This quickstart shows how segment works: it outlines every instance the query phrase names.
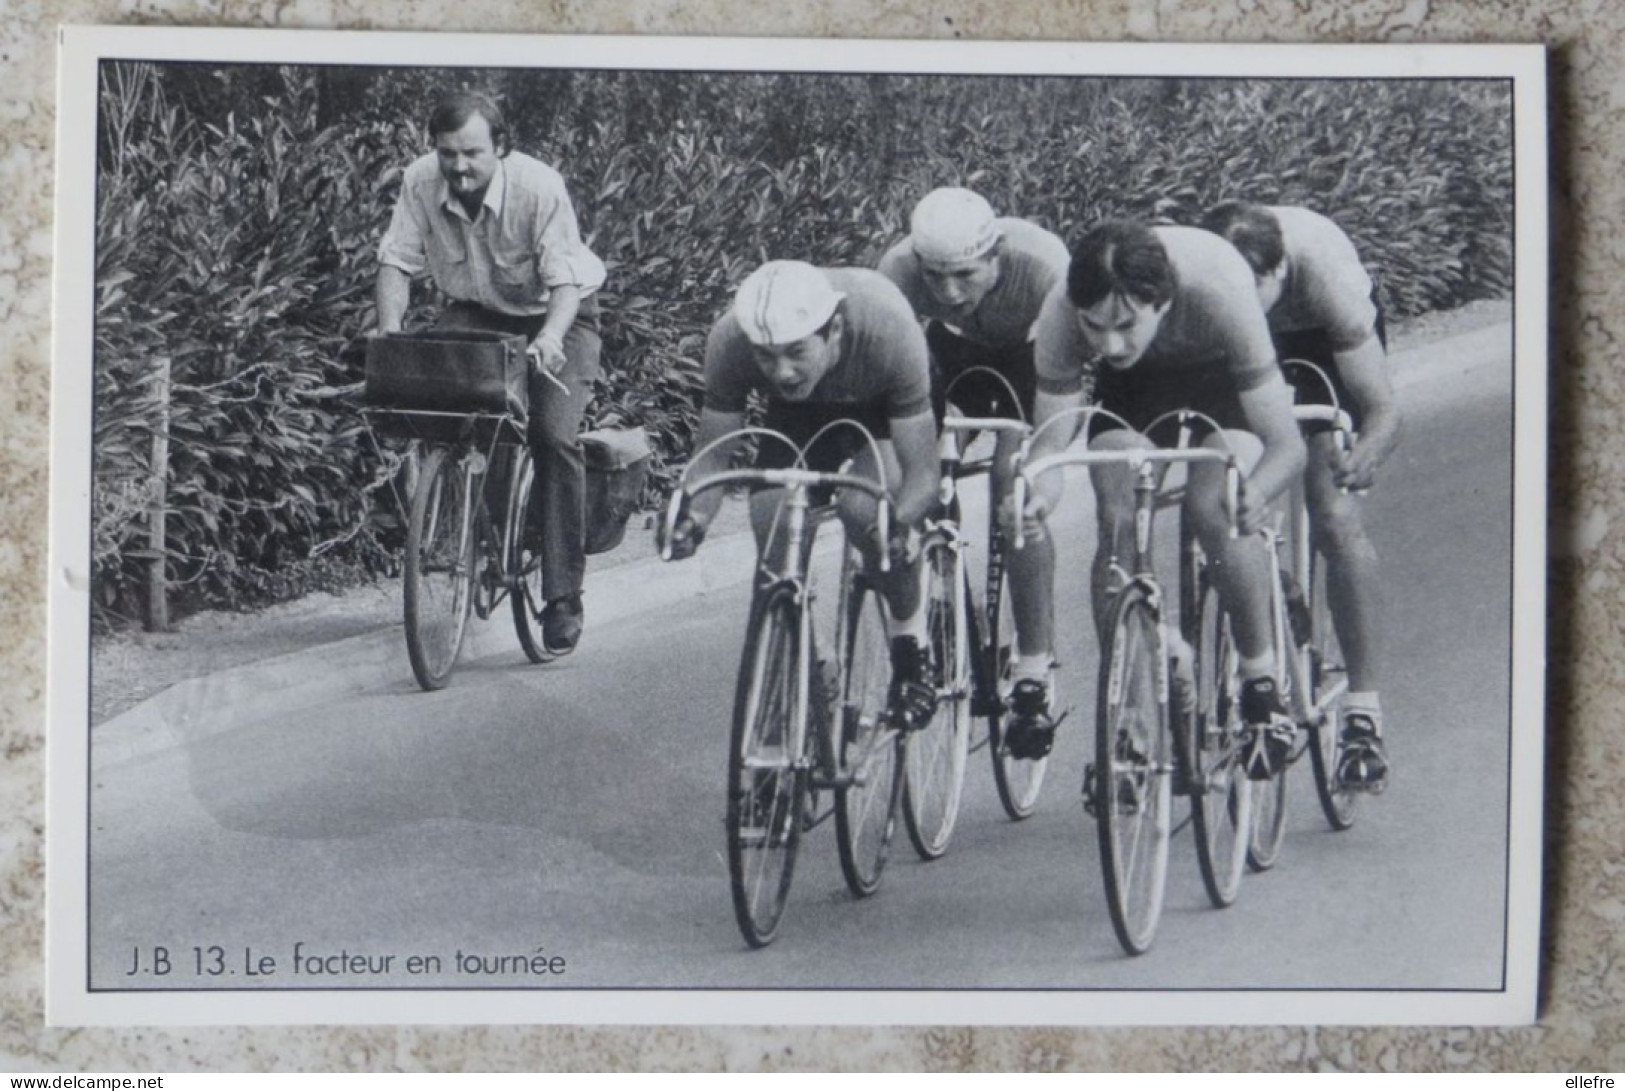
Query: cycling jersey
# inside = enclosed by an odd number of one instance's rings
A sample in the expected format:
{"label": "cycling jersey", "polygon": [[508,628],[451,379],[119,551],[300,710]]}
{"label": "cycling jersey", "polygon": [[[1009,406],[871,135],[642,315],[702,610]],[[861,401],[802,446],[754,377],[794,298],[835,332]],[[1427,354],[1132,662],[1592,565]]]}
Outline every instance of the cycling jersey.
{"label": "cycling jersey", "polygon": [[[1177,389],[1190,373],[1220,370],[1237,394],[1258,388],[1279,375],[1275,352],[1250,267],[1231,244],[1214,234],[1194,227],[1162,226],[1152,228],[1166,250],[1177,280],[1174,295],[1149,347],[1127,371],[1138,381]],[[1096,370],[1096,353],[1089,345],[1063,283],[1056,285],[1046,298],[1035,331],[1035,364],[1040,391],[1062,395],[1079,393]]]}
{"label": "cycling jersey", "polygon": [[909,239],[896,243],[882,258],[877,269],[899,286],[918,316],[939,322],[963,339],[994,348],[1018,347],[1032,340],[1032,328],[1044,300],[1055,284],[1064,282],[1070,258],[1065,244],[1051,232],[1024,220],[1006,217],[993,221],[1003,238],[998,280],[970,315],[955,315],[930,293]]}
{"label": "cycling jersey", "polygon": [[[924,336],[906,299],[893,283],[873,269],[833,268],[824,270],[834,288],[846,296],[841,310],[845,322],[837,359],[804,402],[784,402],[767,394],[770,407],[782,403],[783,411],[793,416],[798,406],[807,406],[809,413],[827,406],[845,406],[849,415],[860,416],[878,409],[891,421],[915,416],[931,407],[930,367]],[[751,391],[768,391],[768,383],[736,318],[730,312],[714,325],[705,348],[705,408],[727,413],[743,413]]]}
{"label": "cycling jersey", "polygon": [[1279,300],[1267,315],[1270,328],[1277,333],[1295,333],[1308,330],[1324,330],[1333,351],[1347,351],[1359,346],[1372,336],[1378,322],[1372,282],[1348,236],[1330,219],[1306,208],[1280,206],[1267,208],[1280,225],[1288,269]]}

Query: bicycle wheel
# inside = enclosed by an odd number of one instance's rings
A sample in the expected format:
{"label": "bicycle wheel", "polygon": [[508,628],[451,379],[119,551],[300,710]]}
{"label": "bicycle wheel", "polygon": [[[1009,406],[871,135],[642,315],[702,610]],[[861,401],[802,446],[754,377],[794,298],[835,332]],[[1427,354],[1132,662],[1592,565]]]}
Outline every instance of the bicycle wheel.
{"label": "bicycle wheel", "polygon": [[1341,719],[1342,696],[1347,690],[1347,672],[1326,597],[1324,559],[1317,553],[1311,555],[1310,603],[1311,633],[1308,676],[1311,681],[1314,705],[1321,712],[1313,728],[1311,755],[1317,793],[1323,813],[1334,831],[1348,830],[1354,823],[1358,793],[1343,787],[1337,781],[1337,750]]}
{"label": "bicycle wheel", "polygon": [[507,502],[504,538],[504,572],[513,581],[510,597],[515,629],[520,644],[530,662],[540,664],[554,658],[545,652],[539,626],[540,615],[544,606],[540,555],[525,543],[529,503],[534,481],[534,468],[529,450],[520,447],[514,457]]}
{"label": "bicycle wheel", "polygon": [[[1254,801],[1253,816],[1247,850],[1247,865],[1257,873],[1268,870],[1278,862],[1285,836],[1288,806],[1288,790],[1287,779],[1291,764],[1279,768],[1268,780],[1252,783]],[[1290,691],[1290,673],[1283,662],[1280,678],[1287,707],[1294,707],[1294,699]],[[1279,655],[1298,653],[1289,641],[1277,641]],[[1284,624],[1284,619],[1275,618],[1276,625]]]}
{"label": "bicycle wheel", "polygon": [[458,658],[473,600],[474,526],[477,477],[446,447],[434,446],[421,465],[408,525],[404,584],[405,630],[409,657],[414,675],[423,690],[436,690],[445,685]]}
{"label": "bicycle wheel", "polygon": [[956,824],[970,744],[970,656],[966,588],[960,552],[946,540],[938,538],[928,544],[921,561],[928,566],[926,607],[929,611],[930,675],[939,699],[931,722],[904,740],[903,814],[909,838],[921,858],[932,861],[944,855]]}
{"label": "bicycle wheel", "polygon": [[1248,867],[1257,873],[1268,870],[1278,862],[1285,835],[1287,812],[1287,769],[1283,768],[1268,780],[1253,784],[1254,805],[1252,826],[1246,854]]}
{"label": "bicycle wheel", "polygon": [[807,765],[801,760],[806,738],[804,711],[797,708],[799,650],[798,607],[793,591],[782,587],[768,590],[754,603],[745,641],[737,687],[730,747],[726,818],[732,899],[737,923],[748,944],[759,948],[774,940],[786,904],[800,836]]}
{"label": "bicycle wheel", "polygon": [[1156,610],[1143,587],[1134,583],[1118,595],[1112,606],[1108,651],[1102,658],[1098,703],[1096,756],[1092,767],[1094,807],[1108,904],[1114,929],[1122,946],[1131,955],[1143,954],[1152,944],[1162,908],[1172,824],[1168,712],[1159,678],[1163,671]]}
{"label": "bicycle wheel", "polygon": [[846,685],[839,726],[841,766],[852,778],[850,783],[836,790],[837,841],[842,872],[852,893],[863,898],[877,890],[887,857],[902,780],[899,737],[886,721],[890,672],[889,647],[880,595],[859,580],[853,589],[843,671]]}
{"label": "bicycle wheel", "polygon": [[1240,721],[1238,657],[1217,590],[1204,575],[1200,580],[1195,626],[1196,718],[1186,759],[1195,843],[1202,880],[1213,906],[1223,908],[1235,902],[1243,872],[1252,818],[1252,786],[1239,766],[1236,742]]}
{"label": "bicycle wheel", "polygon": [[1001,804],[1009,818],[1018,822],[1034,814],[1047,769],[1048,756],[1031,760],[1015,758],[1003,743],[1005,719],[1009,711],[1006,701],[1013,686],[1010,675],[1015,653],[1013,610],[1009,595],[1008,575],[1001,573],[994,606],[994,621],[989,627],[992,637],[985,655],[988,671],[997,690],[997,705],[989,714],[990,751],[996,787]]}

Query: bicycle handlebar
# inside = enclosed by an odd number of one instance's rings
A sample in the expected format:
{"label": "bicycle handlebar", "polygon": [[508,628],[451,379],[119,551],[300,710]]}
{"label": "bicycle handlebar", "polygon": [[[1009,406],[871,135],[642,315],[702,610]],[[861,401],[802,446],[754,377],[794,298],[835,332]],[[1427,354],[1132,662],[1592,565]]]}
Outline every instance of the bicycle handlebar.
{"label": "bicycle handlebar", "polygon": [[[690,468],[703,457],[724,444],[755,435],[783,442],[797,451],[797,465],[777,468],[739,468],[717,471],[696,482],[687,481],[687,469],[667,504],[660,558],[670,562],[673,534],[688,505],[696,496],[714,489],[741,484],[759,484],[804,492],[822,486],[859,491],[877,500],[876,526],[883,543],[890,535],[891,499],[884,478],[884,463],[875,455],[880,481],[841,471],[818,471],[804,468],[805,452],[780,432],[763,428],[745,428],[728,433],[711,442],[690,460]],[[843,419],[826,426],[814,435],[813,442],[836,424],[849,425],[864,433],[871,449],[876,442],[858,422]],[[880,559],[881,571],[889,571],[889,554],[882,548]]]}
{"label": "bicycle handlebar", "polygon": [[968,432],[978,432],[982,431],[995,432],[1026,433],[1031,429],[1025,422],[1008,418],[989,418],[969,417],[949,415],[944,418],[942,425],[943,431]]}
{"label": "bicycle handlebar", "polygon": [[1334,430],[1342,435],[1345,439],[1355,431],[1349,414],[1338,406],[1314,404],[1316,405],[1294,405],[1293,410],[1294,419],[1300,424],[1313,423],[1330,423]]}
{"label": "bicycle handlebar", "polygon": [[1199,464],[1222,464],[1226,471],[1226,510],[1231,520],[1231,537],[1237,533],[1234,521],[1239,502],[1240,469],[1234,453],[1206,447],[1168,449],[1145,447],[1104,451],[1066,450],[1042,457],[1019,467],[1013,487],[1016,514],[1014,548],[1023,548],[1025,540],[1021,515],[1025,508],[1026,492],[1043,473],[1068,465],[1121,465],[1136,470],[1146,465]]}

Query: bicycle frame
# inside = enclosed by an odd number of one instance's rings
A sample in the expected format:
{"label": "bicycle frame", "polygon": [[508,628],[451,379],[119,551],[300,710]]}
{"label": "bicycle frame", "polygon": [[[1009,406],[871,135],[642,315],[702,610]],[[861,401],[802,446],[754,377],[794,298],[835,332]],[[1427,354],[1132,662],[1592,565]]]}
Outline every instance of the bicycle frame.
{"label": "bicycle frame", "polygon": [[[763,565],[758,593],[779,585],[791,587],[797,607],[798,646],[802,649],[796,667],[796,711],[793,718],[791,753],[803,753],[815,644],[806,571],[808,525],[815,515],[810,499],[811,490],[818,487],[851,488],[877,500],[877,524],[882,540],[889,534],[890,502],[886,483],[849,473],[804,469],[805,451],[798,451],[797,466],[769,469],[741,468],[718,471],[697,482],[688,482],[686,472],[667,507],[662,560],[670,560],[672,533],[693,499],[704,492],[741,485],[759,485],[785,489],[782,509],[786,534],[782,566],[776,571]],[[832,738],[817,740],[825,767],[813,782],[816,788],[838,788],[853,783],[852,773],[840,765],[839,747]],[[764,428],[748,428],[722,436],[692,457],[691,466],[712,450],[752,435],[792,445],[783,434]],[[840,583],[836,635],[837,647],[844,646],[848,616],[847,601],[852,581],[846,569],[852,562],[849,545]],[[828,425],[807,442],[809,449],[830,427],[857,423],[842,420]],[[880,559],[881,572],[889,571],[889,558],[883,550]],[[896,735],[887,732],[888,738],[877,737],[876,746],[892,741]],[[845,692],[846,678],[837,678],[838,692]]]}
{"label": "bicycle frame", "polygon": [[[990,711],[989,702],[997,702],[998,664],[991,661],[997,653],[999,607],[1007,557],[997,509],[998,499],[990,486],[988,504],[987,566],[980,608],[970,612],[978,655],[973,658],[975,692],[972,713],[984,716]],[[959,480],[983,474],[992,475],[992,458],[967,464],[963,459],[962,437],[981,433],[1025,435],[1029,429],[1024,422],[1007,418],[984,418],[949,416],[944,419],[939,444],[939,457],[942,467],[939,501],[945,514],[955,510]],[[939,525],[951,524],[956,548],[961,548],[964,540],[962,527],[954,520],[939,520]]]}

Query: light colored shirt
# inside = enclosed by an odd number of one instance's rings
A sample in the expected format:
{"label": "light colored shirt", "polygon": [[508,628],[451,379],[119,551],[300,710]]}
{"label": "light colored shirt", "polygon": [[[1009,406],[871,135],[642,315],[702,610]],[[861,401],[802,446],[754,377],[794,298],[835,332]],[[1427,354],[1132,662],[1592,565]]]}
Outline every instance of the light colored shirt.
{"label": "light colored shirt", "polygon": [[[1153,372],[1168,384],[1178,384],[1182,370],[1225,368],[1239,392],[1255,389],[1279,374],[1276,355],[1250,267],[1230,243],[1214,233],[1191,227],[1161,226],[1152,228],[1165,247],[1176,277],[1175,293],[1148,348],[1131,369],[1150,377]],[[1082,390],[1094,367],[1096,355],[1081,329],[1077,309],[1067,297],[1064,281],[1046,299],[1036,327],[1035,360],[1039,389],[1050,394],[1072,394]]]}
{"label": "light colored shirt", "polygon": [[1307,208],[1288,206],[1269,207],[1280,225],[1288,267],[1280,299],[1267,315],[1271,329],[1282,333],[1325,329],[1334,352],[1355,349],[1375,334],[1377,311],[1372,298],[1373,285],[1349,237],[1332,220]]}
{"label": "light colored shirt", "polygon": [[1065,244],[1050,231],[1021,219],[1006,217],[994,221],[1003,239],[998,280],[970,315],[949,316],[928,288],[908,237],[888,249],[877,269],[898,285],[919,316],[939,321],[965,339],[990,348],[1015,348],[1026,344],[1033,337],[1033,327],[1046,296],[1057,283],[1064,282],[1071,257]]}
{"label": "light colored shirt", "polygon": [[[839,357],[820,380],[805,404],[883,408],[889,419],[906,419],[930,408],[930,366],[926,340],[911,307],[896,286],[873,269],[829,268],[823,270],[836,291],[844,293],[844,326]],[[705,361],[705,408],[727,413],[744,412],[749,392],[767,387],[767,381],[755,359],[750,342],[731,311],[715,324],[708,338]]]}
{"label": "light colored shirt", "polygon": [[552,288],[575,284],[586,297],[603,285],[606,273],[604,265],[585,245],[562,176],[553,168],[532,157],[514,151],[500,161],[477,215],[471,218],[448,188],[433,152],[407,166],[390,224],[379,246],[379,261],[415,277],[427,271],[441,291],[454,300],[475,303],[512,316],[545,314]]}

